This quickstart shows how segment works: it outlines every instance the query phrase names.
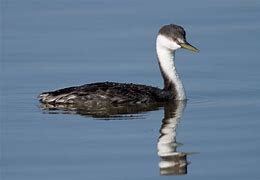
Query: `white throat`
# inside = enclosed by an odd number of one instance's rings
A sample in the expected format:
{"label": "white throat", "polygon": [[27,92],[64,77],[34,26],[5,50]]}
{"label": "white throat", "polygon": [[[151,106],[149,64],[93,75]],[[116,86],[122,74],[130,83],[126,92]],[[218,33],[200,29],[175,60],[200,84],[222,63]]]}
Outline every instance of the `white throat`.
{"label": "white throat", "polygon": [[182,83],[177,72],[174,61],[175,54],[175,50],[179,49],[180,47],[179,45],[170,40],[166,37],[162,35],[158,35],[157,37],[156,44],[156,49],[161,72],[164,79],[164,89],[167,90],[175,90],[177,94],[176,95],[176,100],[185,100],[186,98],[185,91]]}

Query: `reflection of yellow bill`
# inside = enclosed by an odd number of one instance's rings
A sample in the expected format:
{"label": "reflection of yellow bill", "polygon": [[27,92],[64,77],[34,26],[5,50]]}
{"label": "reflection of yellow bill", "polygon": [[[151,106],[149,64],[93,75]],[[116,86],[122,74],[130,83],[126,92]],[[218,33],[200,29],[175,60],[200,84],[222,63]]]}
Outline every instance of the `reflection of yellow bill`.
{"label": "reflection of yellow bill", "polygon": [[178,44],[182,47],[182,48],[190,50],[193,52],[199,52],[199,49],[198,49],[187,42],[183,43]]}

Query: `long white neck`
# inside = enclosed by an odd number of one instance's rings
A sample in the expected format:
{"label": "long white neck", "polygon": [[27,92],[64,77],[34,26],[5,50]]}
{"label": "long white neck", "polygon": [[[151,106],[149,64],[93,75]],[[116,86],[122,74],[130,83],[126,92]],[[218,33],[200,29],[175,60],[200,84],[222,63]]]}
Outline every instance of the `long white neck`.
{"label": "long white neck", "polygon": [[175,50],[172,50],[166,47],[165,45],[165,41],[168,41],[164,39],[166,37],[161,37],[160,34],[157,38],[156,45],[156,49],[158,57],[159,64],[162,76],[163,76],[164,82],[164,90],[172,91],[176,91],[172,93],[176,93],[176,100],[185,100],[186,98],[185,91],[182,83],[176,69],[174,61],[175,54]]}

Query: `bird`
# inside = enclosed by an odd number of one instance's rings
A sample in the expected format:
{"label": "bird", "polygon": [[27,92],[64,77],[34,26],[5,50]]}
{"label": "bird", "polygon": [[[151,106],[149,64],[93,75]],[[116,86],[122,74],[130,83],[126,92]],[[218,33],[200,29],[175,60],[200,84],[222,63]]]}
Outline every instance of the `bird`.
{"label": "bird", "polygon": [[57,105],[75,105],[79,106],[81,105],[95,107],[95,106],[99,107],[113,105],[132,105],[143,104],[160,103],[174,101],[183,101],[187,99],[182,82],[177,72],[175,64],[175,51],[182,48],[195,52],[199,52],[199,49],[190,44],[186,39],[186,33],[183,27],[175,24],[169,24],[161,27],[156,38],[156,50],[159,67],[164,84],[162,89],[157,87],[139,84],[111,82],[100,82],[87,84],[79,86],[70,87],[42,93],[38,96],[40,102],[44,104]]}

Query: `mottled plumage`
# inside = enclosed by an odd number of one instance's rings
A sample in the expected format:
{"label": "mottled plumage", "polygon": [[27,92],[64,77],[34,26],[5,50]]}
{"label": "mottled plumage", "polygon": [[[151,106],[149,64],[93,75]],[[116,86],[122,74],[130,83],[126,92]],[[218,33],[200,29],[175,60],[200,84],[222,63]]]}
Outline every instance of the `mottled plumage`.
{"label": "mottled plumage", "polygon": [[80,86],[75,87],[71,87],[49,92],[42,93],[39,97],[42,103],[57,104],[80,104],[96,106],[102,105],[113,104],[129,104],[152,103],[169,101],[174,99],[174,94],[168,91],[164,91],[158,88],[144,85],[129,84],[123,83],[107,82],[102,83],[98,83],[88,84]]}

